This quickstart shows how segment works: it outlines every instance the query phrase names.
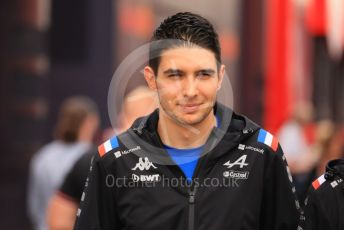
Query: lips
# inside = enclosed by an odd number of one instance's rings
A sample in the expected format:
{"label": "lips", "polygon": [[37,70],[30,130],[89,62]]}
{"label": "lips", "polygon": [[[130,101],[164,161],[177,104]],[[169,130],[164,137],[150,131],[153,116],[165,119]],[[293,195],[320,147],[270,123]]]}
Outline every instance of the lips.
{"label": "lips", "polygon": [[199,110],[199,109],[201,105],[201,103],[194,103],[190,104],[181,104],[180,106],[183,112],[186,113],[193,113]]}

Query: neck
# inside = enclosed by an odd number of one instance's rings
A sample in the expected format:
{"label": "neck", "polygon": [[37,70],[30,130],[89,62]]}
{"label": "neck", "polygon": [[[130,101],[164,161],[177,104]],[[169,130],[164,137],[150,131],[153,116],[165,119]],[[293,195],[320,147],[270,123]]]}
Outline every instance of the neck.
{"label": "neck", "polygon": [[169,146],[176,148],[193,148],[198,147],[204,145],[208,138],[212,130],[216,124],[216,119],[213,113],[214,112],[210,112],[208,116],[201,122],[194,125],[187,125],[181,124],[171,118],[164,112],[160,108],[159,113],[158,132],[161,139],[163,143]]}

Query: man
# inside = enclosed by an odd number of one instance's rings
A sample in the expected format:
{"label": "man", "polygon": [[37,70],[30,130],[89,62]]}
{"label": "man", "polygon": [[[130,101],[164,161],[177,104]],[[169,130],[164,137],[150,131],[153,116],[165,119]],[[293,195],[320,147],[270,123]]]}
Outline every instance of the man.
{"label": "man", "polygon": [[[92,148],[92,149],[83,155],[74,165],[65,178],[61,186],[50,201],[47,213],[47,219],[49,230],[72,230],[75,222],[77,210],[82,194],[89,169],[91,160],[97,150]],[[129,92],[126,96],[120,113],[117,120],[116,132],[119,133],[123,132],[128,129],[137,118],[151,113],[157,106],[156,100],[151,97],[152,92],[147,86],[139,86]],[[111,137],[115,131],[111,128]],[[104,132],[109,134],[109,129]]]}
{"label": "man", "polygon": [[98,109],[95,103],[89,98],[77,96],[69,98],[63,102],[59,114],[57,124],[55,130],[55,140],[41,148],[38,153],[36,153],[31,161],[30,168],[30,173],[28,191],[28,213],[35,230],[43,230],[48,229],[46,221],[46,212],[50,198],[52,197],[56,189],[60,186],[63,181],[65,176],[76,161],[89,150],[92,145],[94,135],[98,128],[99,124],[99,120]]}
{"label": "man", "polygon": [[303,223],[304,230],[340,230],[344,229],[344,182],[343,184],[344,176],[344,159],[339,159],[337,160],[333,160],[329,162],[326,168],[326,173],[313,182],[311,187],[309,191],[308,197],[305,202],[305,220]]}
{"label": "man", "polygon": [[190,13],[179,13],[166,19],[155,31],[151,42],[149,65],[144,68],[144,75],[149,87],[157,93],[159,101],[159,108],[149,116],[135,121],[132,127],[126,132],[109,140],[99,147],[99,153],[93,162],[76,224],[74,230],[122,229],[143,230],[210,229],[214,230],[233,229],[261,229],[267,230],[296,229],[299,216],[298,203],[293,193],[282,151],[275,138],[245,117],[235,114],[228,108],[216,102],[217,91],[220,89],[225,70],[222,64],[218,36],[210,23],[200,16]]}

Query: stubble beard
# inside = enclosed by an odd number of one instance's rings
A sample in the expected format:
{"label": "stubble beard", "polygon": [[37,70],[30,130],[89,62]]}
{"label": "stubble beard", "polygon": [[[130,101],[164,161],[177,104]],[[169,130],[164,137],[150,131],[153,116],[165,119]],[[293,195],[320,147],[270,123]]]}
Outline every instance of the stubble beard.
{"label": "stubble beard", "polygon": [[203,110],[201,114],[194,120],[190,121],[187,120],[175,113],[170,109],[169,110],[169,106],[165,104],[166,103],[159,98],[159,103],[161,108],[167,115],[171,120],[180,125],[185,126],[195,126],[199,124],[206,119],[213,110],[214,104],[215,104],[215,100],[208,103],[202,108],[199,109]]}

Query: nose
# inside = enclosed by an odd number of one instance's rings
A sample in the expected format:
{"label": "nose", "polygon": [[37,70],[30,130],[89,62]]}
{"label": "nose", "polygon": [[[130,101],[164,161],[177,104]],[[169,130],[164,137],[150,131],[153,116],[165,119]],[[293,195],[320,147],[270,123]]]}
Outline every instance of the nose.
{"label": "nose", "polygon": [[197,96],[198,92],[198,83],[197,79],[196,79],[192,76],[188,76],[183,83],[183,93],[184,97],[193,97]]}

